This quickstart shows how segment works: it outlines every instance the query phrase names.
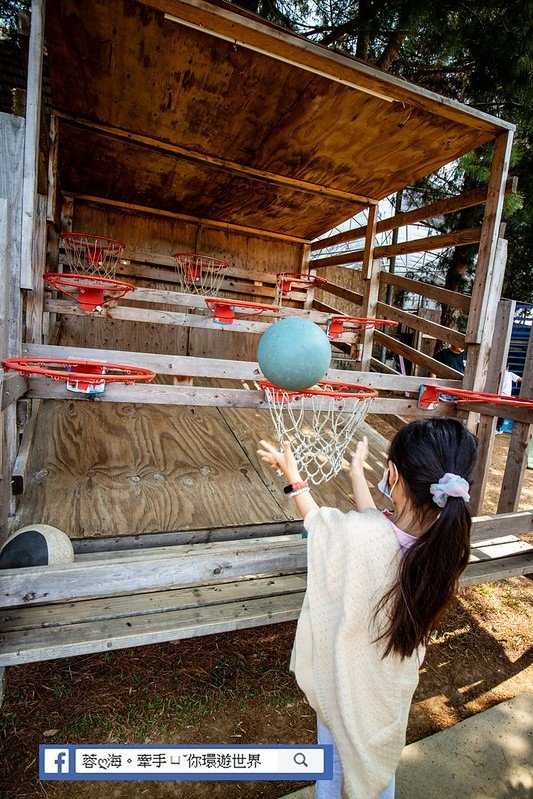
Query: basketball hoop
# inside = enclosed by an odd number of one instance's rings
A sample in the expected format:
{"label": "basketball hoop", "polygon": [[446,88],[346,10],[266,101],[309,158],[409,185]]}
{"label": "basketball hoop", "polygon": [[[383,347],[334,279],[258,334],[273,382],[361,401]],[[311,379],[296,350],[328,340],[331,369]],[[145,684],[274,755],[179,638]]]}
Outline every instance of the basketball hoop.
{"label": "basketball hoop", "polygon": [[61,236],[66,256],[71,272],[84,275],[89,274],[98,275],[110,279],[114,279],[118,261],[126,245],[123,241],[109,237],[78,232],[63,232]]}
{"label": "basketball hoop", "polygon": [[346,450],[356,431],[363,421],[371,401],[378,394],[377,390],[355,384],[325,380],[318,383],[315,387],[295,392],[280,389],[265,379],[258,383],[263,390],[271,415],[280,449],[285,441],[290,441],[296,461],[304,479],[316,485],[331,479],[340,471]]}
{"label": "basketball hoop", "polygon": [[533,408],[533,400],[505,395],[494,394],[477,391],[451,388],[448,392],[445,388],[432,385],[421,385],[419,390],[418,403],[418,407],[427,410],[436,410],[438,406],[438,401],[462,403],[461,402],[496,404],[497,405],[505,405],[511,407],[520,407]]}
{"label": "basketball hoop", "polygon": [[11,369],[34,376],[41,375],[48,377],[54,380],[66,380],[66,388],[72,392],[87,394],[100,394],[104,392],[106,383],[117,382],[128,384],[139,382],[150,382],[155,378],[155,373],[148,369],[141,367],[80,359],[18,358],[9,358],[2,361],[3,369]]}
{"label": "basketball hoop", "polygon": [[113,299],[119,299],[136,287],[131,284],[125,282],[97,276],[62,273],[46,273],[43,277],[44,282],[75,300],[80,310],[88,313],[100,310]]}
{"label": "basketball hoop", "polygon": [[311,288],[324,288],[327,284],[327,280],[316,275],[293,273],[280,273],[276,275],[276,289],[275,302],[281,306],[283,298],[290,299],[292,291],[297,290],[299,291]]}
{"label": "basketball hoop", "polygon": [[225,273],[229,266],[229,261],[222,259],[197,253],[176,252],[173,257],[176,261],[176,271],[179,281],[181,292],[202,295],[207,295],[216,297],[220,289]]}
{"label": "basketball hoop", "polygon": [[397,326],[399,323],[395,321],[383,319],[346,316],[333,316],[327,321],[326,332],[330,339],[338,339],[346,332],[357,330],[364,330],[373,328],[379,326]]}
{"label": "basketball hoop", "polygon": [[279,306],[246,301],[217,298],[205,298],[206,305],[213,314],[213,319],[214,323],[222,325],[229,325],[233,323],[235,317],[235,313],[239,313],[247,315],[256,315],[264,312],[268,312],[272,314],[277,314],[280,310]]}

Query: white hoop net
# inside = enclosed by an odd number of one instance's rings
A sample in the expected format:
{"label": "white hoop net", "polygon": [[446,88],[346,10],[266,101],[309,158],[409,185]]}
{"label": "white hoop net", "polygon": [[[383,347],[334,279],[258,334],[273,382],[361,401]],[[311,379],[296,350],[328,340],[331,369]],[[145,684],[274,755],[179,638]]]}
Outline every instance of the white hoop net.
{"label": "white hoop net", "polygon": [[111,238],[97,235],[72,233],[62,236],[66,259],[72,274],[89,274],[104,277],[110,279],[115,279],[116,267],[125,247],[125,243]]}
{"label": "white hoop net", "polygon": [[175,253],[174,257],[176,261],[176,271],[181,292],[185,293],[216,297],[220,290],[225,273],[229,265],[228,261],[211,256],[194,253]]}
{"label": "white hoop net", "polygon": [[272,390],[264,386],[264,391],[281,451],[285,441],[289,441],[303,479],[317,485],[332,478],[340,471],[346,450],[365,417],[373,395],[363,399],[336,398],[328,395],[299,395],[291,398],[289,393],[276,388]]}

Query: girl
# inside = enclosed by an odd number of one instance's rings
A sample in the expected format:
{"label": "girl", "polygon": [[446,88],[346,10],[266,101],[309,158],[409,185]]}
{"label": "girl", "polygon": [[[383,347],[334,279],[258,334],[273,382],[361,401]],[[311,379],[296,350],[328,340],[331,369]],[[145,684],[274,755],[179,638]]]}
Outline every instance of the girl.
{"label": "girl", "polygon": [[387,469],[380,487],[396,506],[393,513],[377,511],[363,474],[369,446],[365,437],[358,443],[349,468],[357,510],[344,513],[334,508],[319,508],[302,479],[288,442],[281,453],[262,440],[258,452],[263,461],[282,471],[289,483],[285,491],[294,497],[308,533],[308,583],[293,647],[291,669],[318,718],[318,742],[334,744],[334,780],[317,782],[316,799],[393,799],[394,775],[404,745],[409,709],[429,635],[454,594],[458,578],[469,560],[470,548],[469,482],[477,453],[477,439],[456,419],[437,418],[409,423],[399,431],[390,445]]}

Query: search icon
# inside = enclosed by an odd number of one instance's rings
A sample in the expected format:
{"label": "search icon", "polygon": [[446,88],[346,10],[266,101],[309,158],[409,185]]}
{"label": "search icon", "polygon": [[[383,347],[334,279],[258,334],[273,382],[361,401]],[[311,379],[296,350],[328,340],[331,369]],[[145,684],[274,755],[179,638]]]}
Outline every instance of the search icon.
{"label": "search icon", "polygon": [[308,765],[304,754],[300,752],[301,753],[296,753],[293,758],[294,761],[296,765],[302,765],[306,767],[307,769]]}

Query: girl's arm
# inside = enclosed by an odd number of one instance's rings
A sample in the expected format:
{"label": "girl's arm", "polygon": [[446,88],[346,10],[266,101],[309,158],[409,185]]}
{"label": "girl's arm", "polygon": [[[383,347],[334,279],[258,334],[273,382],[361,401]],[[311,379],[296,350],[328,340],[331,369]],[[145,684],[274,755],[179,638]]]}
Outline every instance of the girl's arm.
{"label": "girl's arm", "polygon": [[[293,484],[302,481],[290,444],[285,441],[283,452],[281,452],[264,440],[260,440],[258,452],[261,459],[277,470],[283,471],[288,483]],[[311,511],[318,508],[317,502],[313,499],[309,491],[306,490],[300,494],[297,494],[294,498],[299,512],[303,518]]]}
{"label": "girl's arm", "polygon": [[369,454],[368,441],[367,437],[363,436],[362,440],[358,442],[351,461],[350,474],[354,496],[355,503],[358,511],[361,512],[369,508],[376,508],[375,502],[372,498],[364,473],[364,466]]}

